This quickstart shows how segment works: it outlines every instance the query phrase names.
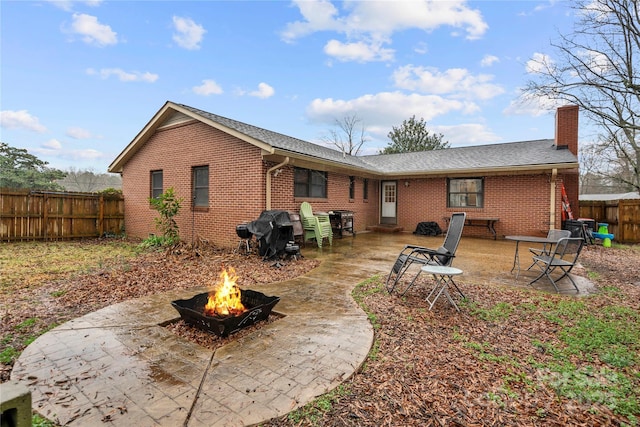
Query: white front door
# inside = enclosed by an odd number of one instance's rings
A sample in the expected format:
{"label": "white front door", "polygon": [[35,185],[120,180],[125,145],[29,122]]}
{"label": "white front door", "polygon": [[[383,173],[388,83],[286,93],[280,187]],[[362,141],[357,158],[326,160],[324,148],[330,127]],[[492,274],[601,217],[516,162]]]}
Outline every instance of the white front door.
{"label": "white front door", "polygon": [[396,181],[383,181],[381,184],[381,224],[396,224],[397,222],[396,212],[397,200],[397,185]]}

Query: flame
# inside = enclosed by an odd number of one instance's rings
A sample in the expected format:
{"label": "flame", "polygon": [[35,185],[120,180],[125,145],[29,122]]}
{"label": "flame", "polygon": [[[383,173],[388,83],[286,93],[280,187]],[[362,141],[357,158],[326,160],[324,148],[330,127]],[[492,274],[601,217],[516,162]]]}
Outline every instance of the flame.
{"label": "flame", "polygon": [[245,308],[241,301],[241,292],[236,283],[238,278],[233,267],[229,267],[228,272],[224,267],[219,275],[219,279],[216,285],[216,289],[209,293],[208,301],[204,308],[204,314],[210,316],[219,316],[238,315],[244,312]]}

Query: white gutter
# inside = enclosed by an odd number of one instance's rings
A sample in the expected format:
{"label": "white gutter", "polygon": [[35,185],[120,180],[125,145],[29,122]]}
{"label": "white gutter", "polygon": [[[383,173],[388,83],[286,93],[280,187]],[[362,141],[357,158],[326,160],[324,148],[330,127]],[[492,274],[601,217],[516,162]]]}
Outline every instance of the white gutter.
{"label": "white gutter", "polygon": [[271,210],[271,173],[284,166],[288,164],[291,159],[287,156],[284,161],[277,165],[269,169],[266,174],[266,210]]}
{"label": "white gutter", "polygon": [[549,229],[555,229],[556,211],[556,182],[558,170],[554,168],[551,175],[550,182],[550,224]]}

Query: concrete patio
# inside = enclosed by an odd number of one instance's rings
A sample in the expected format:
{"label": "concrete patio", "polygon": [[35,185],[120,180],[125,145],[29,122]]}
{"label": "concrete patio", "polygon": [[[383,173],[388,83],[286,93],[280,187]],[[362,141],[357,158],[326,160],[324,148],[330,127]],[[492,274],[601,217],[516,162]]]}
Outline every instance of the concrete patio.
{"label": "concrete patio", "polygon": [[[349,292],[360,282],[374,275],[387,273],[399,251],[408,243],[436,248],[441,245],[443,237],[414,236],[410,233],[361,233],[355,238],[334,239],[333,247],[325,246],[321,251],[309,244],[302,251],[305,257],[322,259],[321,266],[294,280],[253,287],[257,291],[282,297],[274,310],[283,317],[214,352],[182,339],[161,326],[180,317],[170,304],[172,300],[190,297],[204,289],[167,293],[117,304],[68,322],[41,336],[25,350],[15,364],[11,379],[26,384],[32,392],[33,408],[46,417],[62,424],[83,426],[107,424],[132,426],[247,426],[286,414],[336,387],[355,372],[365,360],[373,341],[373,331],[364,312],[353,302]],[[458,282],[472,281],[489,285],[528,286],[528,272],[516,280],[512,272],[515,242],[462,237],[454,265],[464,271]],[[588,294],[591,286],[587,280],[577,280],[582,294]],[[435,305],[434,310],[452,310],[444,298]],[[537,289],[552,291],[551,285],[541,281]],[[575,294],[570,284],[561,282],[568,293]],[[521,247],[523,260],[527,251]]]}

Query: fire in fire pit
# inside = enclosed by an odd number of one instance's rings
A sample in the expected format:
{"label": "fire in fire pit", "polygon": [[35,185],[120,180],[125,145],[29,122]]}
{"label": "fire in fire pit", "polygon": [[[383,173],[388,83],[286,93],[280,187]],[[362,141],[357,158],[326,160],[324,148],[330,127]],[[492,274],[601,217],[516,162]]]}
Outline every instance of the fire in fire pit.
{"label": "fire in fire pit", "polygon": [[229,271],[223,269],[219,276],[218,288],[213,292],[209,293],[208,301],[204,308],[204,314],[208,316],[217,316],[240,315],[246,310],[241,300],[241,293],[240,289],[237,285],[237,277],[234,269],[229,267]]}
{"label": "fire in fire pit", "polygon": [[186,300],[177,300],[172,302],[173,307],[178,311],[184,321],[206,331],[215,333],[217,335],[224,337],[241,329],[262,320],[266,320],[274,307],[280,299],[279,297],[267,296],[260,292],[249,290],[242,290],[236,285],[237,277],[233,268],[228,271],[223,270],[220,275],[220,279],[215,290],[210,293],[203,293]]}

